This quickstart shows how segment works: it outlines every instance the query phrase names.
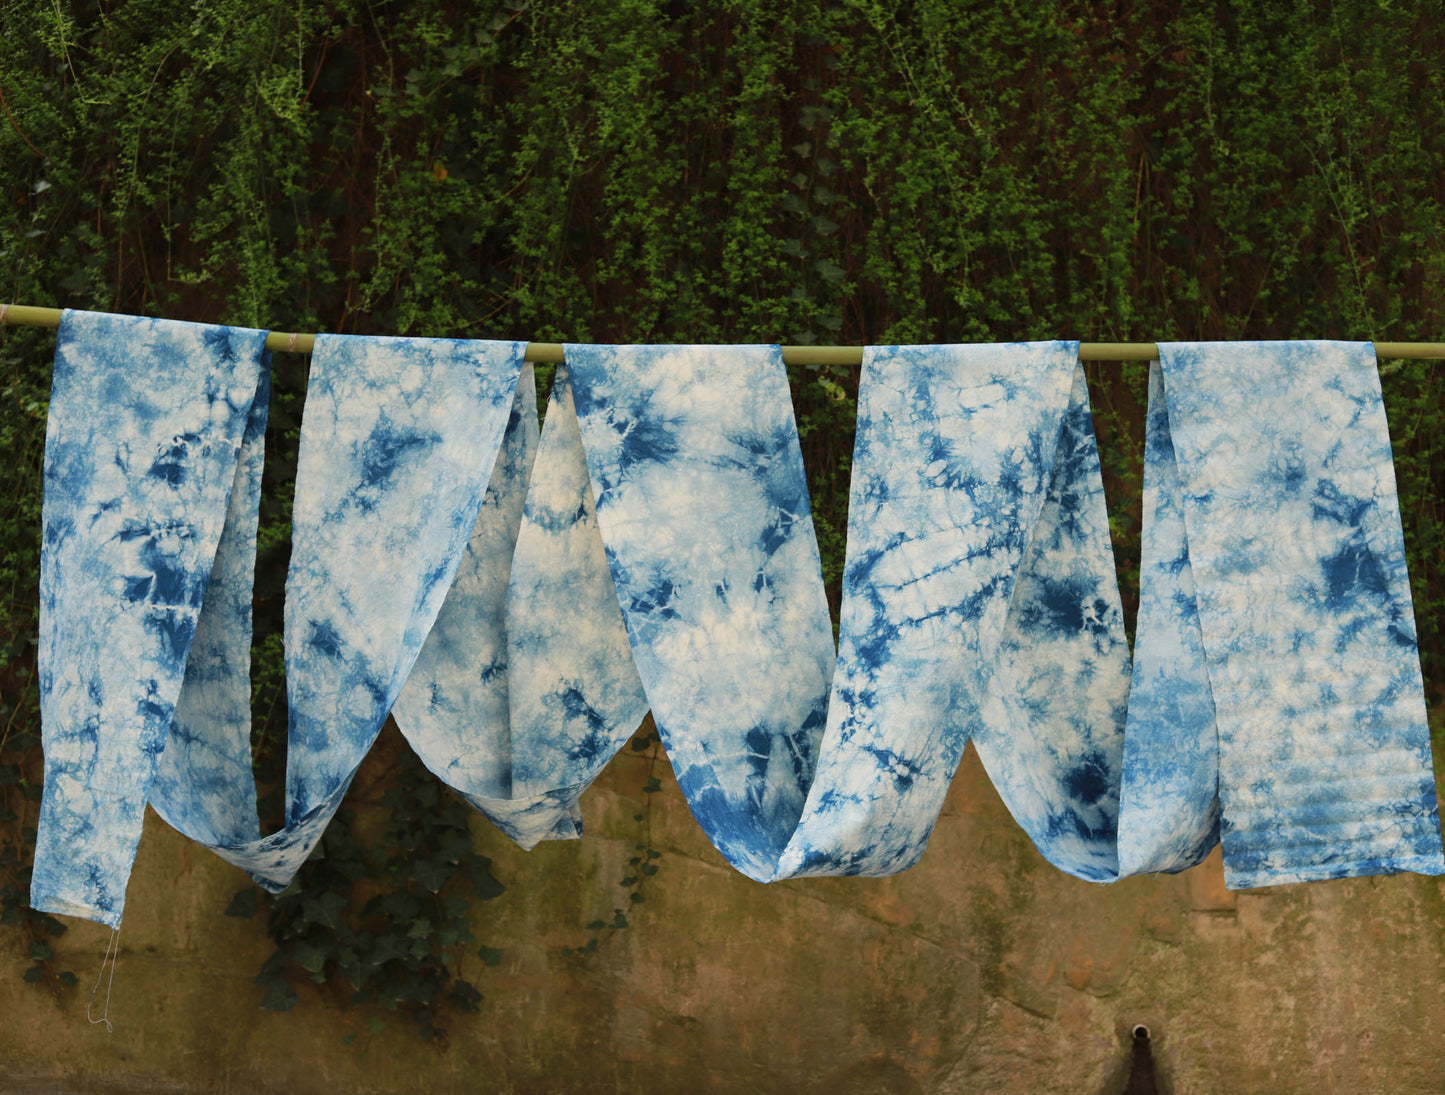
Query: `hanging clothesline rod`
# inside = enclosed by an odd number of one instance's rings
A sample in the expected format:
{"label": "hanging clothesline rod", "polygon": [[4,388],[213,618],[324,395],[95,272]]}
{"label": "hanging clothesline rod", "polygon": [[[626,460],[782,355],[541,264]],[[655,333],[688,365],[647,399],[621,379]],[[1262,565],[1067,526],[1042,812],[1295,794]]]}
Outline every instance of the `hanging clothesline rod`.
{"label": "hanging clothesline rod", "polygon": [[[818,366],[829,365],[858,366],[862,364],[863,346],[783,346],[782,351],[785,364]],[[1079,357],[1085,361],[1149,361],[1159,357],[1156,343],[1100,343],[1080,342]],[[1375,342],[1374,346],[1378,359],[1445,359],[1445,342]],[[0,305],[0,323],[55,328],[60,324],[62,309],[19,305]],[[311,353],[316,335],[309,333],[270,332],[266,341],[267,349],[280,352]],[[564,362],[563,344],[528,342],[524,359],[534,363],[557,364]]]}

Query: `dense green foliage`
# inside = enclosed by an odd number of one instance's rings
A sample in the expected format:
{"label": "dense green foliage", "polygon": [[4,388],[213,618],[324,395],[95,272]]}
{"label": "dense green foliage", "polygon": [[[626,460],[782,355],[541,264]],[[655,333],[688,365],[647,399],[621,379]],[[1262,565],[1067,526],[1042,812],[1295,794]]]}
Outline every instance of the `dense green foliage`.
{"label": "dense green foliage", "polygon": [[[1439,339],[1445,326],[1444,18],[1433,9],[1368,0],[1172,3],[740,0],[698,5],[622,0],[0,0],[0,299],[300,330],[590,341],[860,343],[1074,337],[1090,340],[1309,337]],[[475,1004],[447,956],[469,941],[452,875],[481,878],[453,809],[424,794],[402,765],[386,838],[367,845],[342,824],[271,917],[279,954],[264,973],[272,1006],[288,1001],[278,977],[347,978],[362,999],[406,1008],[435,1037],[438,1001]],[[0,884],[4,920],[32,933],[33,979],[60,982],[45,938],[61,925],[23,908],[40,773],[34,655],[41,468],[51,335],[6,327],[0,342]],[[1432,718],[1445,688],[1439,625],[1445,594],[1441,365],[1391,362],[1384,365]],[[307,361],[279,354],[257,607],[256,736],[260,774],[274,789],[285,723],[279,624],[287,545],[289,483]],[[792,374],[827,574],[835,586],[841,563],[856,375],[826,367]],[[1136,579],[1143,368],[1091,369],[1125,589]],[[416,851],[427,878],[409,873],[395,849]],[[360,887],[372,903],[340,913]]]}

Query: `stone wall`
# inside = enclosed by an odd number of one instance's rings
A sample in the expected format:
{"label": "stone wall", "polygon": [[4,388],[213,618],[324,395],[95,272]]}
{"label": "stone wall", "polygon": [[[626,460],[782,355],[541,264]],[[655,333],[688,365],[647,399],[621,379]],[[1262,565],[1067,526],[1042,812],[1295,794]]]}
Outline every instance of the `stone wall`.
{"label": "stone wall", "polygon": [[[56,948],[83,984],[56,997],[20,981],[26,962],[9,932],[0,997],[0,1092],[281,1092],[303,1095],[344,1092],[768,1092],[831,1095],[928,1092],[1113,1093],[1125,1088],[1133,1027],[1147,1024],[1160,1090],[1178,1095],[1212,1092],[1445,1092],[1445,882],[1411,875],[1227,893],[1217,856],[1189,873],[1093,886],[1045,864],[1008,815],[970,749],[921,864],[883,880],[808,880],[761,886],[729,869],[703,838],[669,777],[651,810],[652,841],[663,854],[627,929],[604,934],[593,955],[564,956],[588,937],[586,923],[612,914],[636,839],[646,760],[622,754],[584,800],[588,838],[520,853],[480,818],[474,833],[509,892],[478,909],[477,936],[505,953],[501,966],[466,970],[485,995],[479,1015],[454,1017],[445,1053],[423,1044],[405,1022],[372,1035],[362,1016],[307,986],[290,1014],[264,1012],[251,980],[270,949],[261,924],[220,915],[243,876],[150,817],[131,887],[110,1011],[115,1032],[86,1023],[86,1001],[109,933],[77,921]],[[353,794],[367,797],[366,771]]]}

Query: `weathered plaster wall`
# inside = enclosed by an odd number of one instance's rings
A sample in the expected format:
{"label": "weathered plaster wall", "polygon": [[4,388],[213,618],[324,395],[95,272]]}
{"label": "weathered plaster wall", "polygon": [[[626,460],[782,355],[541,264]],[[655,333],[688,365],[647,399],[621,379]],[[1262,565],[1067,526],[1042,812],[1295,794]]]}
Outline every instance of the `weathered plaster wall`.
{"label": "weathered plaster wall", "polygon": [[78,921],[58,947],[85,985],[57,999],[20,982],[24,955],[6,954],[0,986],[0,1090],[7,1092],[512,1092],[754,1092],[905,1095],[916,1092],[1102,1093],[1122,1091],[1133,1025],[1148,1024],[1164,1092],[1445,1093],[1445,882],[1413,876],[1350,880],[1229,894],[1216,859],[1182,876],[1132,879],[1109,888],[1080,882],[1044,863],[1009,817],[970,750],[922,863],[889,880],[808,880],[763,887],[729,870],[701,836],[674,785],[665,780],[651,819],[661,865],[628,929],[611,934],[590,957],[561,955],[587,938],[586,922],[611,915],[637,832],[643,759],[621,755],[584,802],[590,837],[522,854],[481,820],[475,835],[510,891],[480,910],[479,937],[506,952],[501,967],[469,970],[485,994],[481,1015],[454,1019],[446,1054],[424,1046],[402,1023],[371,1036],[360,1017],[305,989],[293,1013],[265,1013],[250,979],[270,950],[260,923],[220,916],[242,876],[150,818],[132,884],[111,1008],[115,1033],[86,1023],[85,1003],[108,933]]}

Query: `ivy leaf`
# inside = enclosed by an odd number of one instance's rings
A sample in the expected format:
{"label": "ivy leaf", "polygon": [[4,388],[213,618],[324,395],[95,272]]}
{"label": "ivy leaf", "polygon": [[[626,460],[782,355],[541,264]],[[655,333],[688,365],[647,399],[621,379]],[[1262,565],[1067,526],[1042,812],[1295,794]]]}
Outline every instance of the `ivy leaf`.
{"label": "ivy leaf", "polygon": [[287,982],[279,980],[271,982],[261,1005],[264,1010],[283,1012],[289,1012],[297,1002],[298,998],[295,992]]}
{"label": "ivy leaf", "polygon": [[347,905],[345,897],[331,890],[317,896],[305,896],[302,901],[302,915],[305,920],[335,930],[341,926],[343,913]]}
{"label": "ivy leaf", "polygon": [[412,870],[412,877],[433,893],[438,892],[450,877],[453,869],[450,863],[433,861],[423,859],[414,862]]}
{"label": "ivy leaf", "polygon": [[324,947],[316,943],[310,942],[299,942],[293,950],[292,957],[302,968],[311,973],[319,973],[324,967],[327,957],[327,953]]}
{"label": "ivy leaf", "polygon": [[497,880],[490,872],[490,860],[482,856],[476,856],[471,865],[471,878],[474,895],[480,900],[489,901],[498,897],[506,891],[506,887]]}
{"label": "ivy leaf", "polygon": [[500,965],[504,953],[501,949],[483,945],[478,949],[478,954],[486,966],[491,967],[496,967]]}
{"label": "ivy leaf", "polygon": [[259,905],[256,887],[252,886],[238,890],[223,913],[226,917],[247,918],[253,917],[258,910]]}

